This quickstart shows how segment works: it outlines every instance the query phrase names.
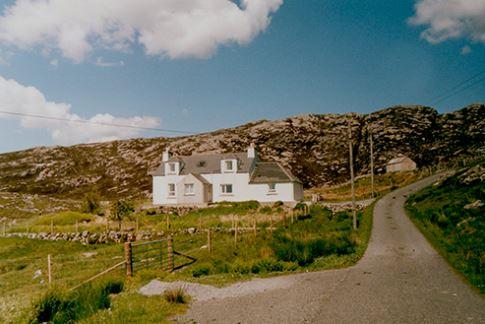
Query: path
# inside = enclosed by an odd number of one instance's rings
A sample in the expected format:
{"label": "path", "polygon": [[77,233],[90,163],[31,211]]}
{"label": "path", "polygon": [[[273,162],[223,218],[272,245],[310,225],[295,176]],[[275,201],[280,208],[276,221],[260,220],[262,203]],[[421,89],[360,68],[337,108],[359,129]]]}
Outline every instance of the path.
{"label": "path", "polygon": [[[193,302],[188,313],[176,321],[183,322],[214,323],[456,323],[460,322],[485,323],[485,300],[469,287],[434,250],[406,216],[403,207],[407,195],[436,181],[438,177],[434,176],[388,194],[377,203],[374,213],[374,226],[368,249],[362,259],[356,266],[345,269],[299,274],[267,279],[259,279],[229,287],[232,293]],[[248,285],[255,285],[263,289],[252,290],[244,289]]]}

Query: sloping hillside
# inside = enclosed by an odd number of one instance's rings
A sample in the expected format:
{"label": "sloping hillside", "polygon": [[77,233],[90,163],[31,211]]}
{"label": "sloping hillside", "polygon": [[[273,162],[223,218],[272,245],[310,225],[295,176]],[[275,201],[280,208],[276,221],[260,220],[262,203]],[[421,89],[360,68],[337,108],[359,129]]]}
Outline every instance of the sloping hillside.
{"label": "sloping hillside", "polygon": [[147,172],[158,165],[163,151],[167,146],[174,154],[186,154],[208,152],[224,152],[244,150],[252,142],[256,143],[262,159],[274,158],[286,166],[309,187],[339,182],[348,179],[348,124],[352,124],[357,173],[367,173],[369,168],[369,150],[368,139],[369,133],[373,133],[377,169],[382,169],[386,161],[399,153],[407,154],[421,166],[458,156],[482,154],[485,146],[485,104],[474,104],[453,113],[440,115],[432,108],[420,106],[396,106],[366,115],[359,114],[331,115],[311,115],[297,116],[275,121],[259,121],[233,128],[188,137],[139,139],[66,147],[42,147],[0,155],[0,191],[19,192],[33,194],[53,194],[63,196],[76,197],[96,188],[104,197],[127,196],[140,198],[149,196],[151,183]]}

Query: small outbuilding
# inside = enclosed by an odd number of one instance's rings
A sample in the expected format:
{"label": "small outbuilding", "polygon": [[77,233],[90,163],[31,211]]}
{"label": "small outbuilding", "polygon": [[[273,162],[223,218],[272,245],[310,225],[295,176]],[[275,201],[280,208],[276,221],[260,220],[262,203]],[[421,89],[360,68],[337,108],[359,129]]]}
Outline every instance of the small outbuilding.
{"label": "small outbuilding", "polygon": [[395,172],[410,171],[414,170],[417,168],[416,164],[413,160],[408,157],[401,154],[396,157],[390,160],[386,165],[386,171],[387,173],[391,172]]}

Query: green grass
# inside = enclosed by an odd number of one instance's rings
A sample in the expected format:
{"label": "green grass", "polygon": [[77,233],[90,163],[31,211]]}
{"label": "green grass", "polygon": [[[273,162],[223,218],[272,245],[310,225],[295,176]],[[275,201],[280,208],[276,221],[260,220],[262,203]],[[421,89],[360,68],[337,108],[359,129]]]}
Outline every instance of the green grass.
{"label": "green grass", "polygon": [[456,270],[466,277],[468,281],[485,294],[485,225],[485,208],[465,209],[464,206],[478,200],[485,201],[485,183],[478,181],[468,185],[461,182],[459,178],[468,169],[464,169],[437,186],[428,187],[412,196],[408,200],[406,206],[408,213],[413,221],[430,242],[447,260]]}
{"label": "green grass", "polygon": [[[292,225],[290,216],[284,217],[284,211],[280,206],[257,208],[247,204],[229,207],[226,203],[214,207],[200,210],[184,216],[173,216],[172,228],[199,227],[199,219],[203,219],[203,227],[214,224],[227,229],[232,225],[232,217],[225,214],[230,211],[241,227],[252,225],[254,217],[258,218],[256,235],[251,231],[240,233],[236,243],[232,233],[225,231],[212,231],[212,252],[202,247],[208,243],[205,231],[195,235],[179,234],[174,237],[174,249],[198,258],[195,263],[170,274],[159,268],[141,270],[135,266],[135,277],[127,282],[125,290],[118,295],[109,297],[109,309],[98,308],[76,313],[77,320],[88,323],[149,322],[165,322],[167,317],[182,312],[187,306],[168,303],[163,297],[145,297],[138,294],[137,289],[152,279],[193,281],[221,286],[241,280],[309,270],[317,270],[349,266],[358,261],[363,254],[368,241],[372,219],[372,206],[359,215],[360,225],[358,232],[351,229],[350,213],[333,214],[328,210],[317,206],[311,209],[310,214],[295,219]],[[24,316],[26,310],[36,309],[33,305],[48,291],[46,272],[48,254],[52,254],[53,281],[56,286],[72,287],[95,274],[123,260],[122,245],[97,245],[85,246],[79,243],[59,241],[39,241],[16,238],[0,238],[0,322],[13,322]],[[146,216],[149,226],[165,226],[164,215]],[[176,255],[174,264],[179,265],[188,260]],[[81,215],[65,215],[66,224]],[[272,232],[268,227],[272,216],[275,228]],[[42,270],[42,275],[37,278],[32,277],[37,270]],[[68,295],[61,295],[61,301],[72,300]],[[123,268],[112,275],[123,277]],[[87,256],[86,252],[96,254]]]}
{"label": "green grass", "polygon": [[34,221],[32,225],[50,225],[52,221],[55,225],[75,225],[76,222],[81,223],[88,223],[94,221],[95,217],[91,214],[83,213],[72,211],[63,212],[41,216]]}
{"label": "green grass", "polygon": [[[374,177],[374,189],[376,197],[380,197],[395,189],[408,185],[429,174],[427,171],[412,171],[410,172],[401,172],[381,174]],[[320,188],[309,189],[306,194],[310,197],[310,195],[315,193],[321,195],[325,201],[335,202],[351,200],[350,189],[350,183]],[[355,194],[357,200],[371,199],[371,181],[370,176],[357,179],[355,183]]]}

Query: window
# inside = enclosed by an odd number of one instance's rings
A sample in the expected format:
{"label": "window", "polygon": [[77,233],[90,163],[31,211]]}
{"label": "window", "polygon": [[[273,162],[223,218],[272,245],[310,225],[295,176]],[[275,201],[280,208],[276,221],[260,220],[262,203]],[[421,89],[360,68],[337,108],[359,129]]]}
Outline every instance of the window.
{"label": "window", "polygon": [[174,173],[176,172],[176,168],[175,163],[169,163],[169,173]]}
{"label": "window", "polygon": [[192,183],[188,183],[190,184],[185,184],[184,189],[185,187],[185,195],[193,195],[194,193],[194,184]]}
{"label": "window", "polygon": [[175,196],[175,184],[171,183],[169,184],[168,185],[168,196],[172,197]]}
{"label": "window", "polygon": [[275,183],[271,183],[269,184],[268,185],[269,189],[267,190],[271,193],[277,192],[276,191],[276,185]]}
{"label": "window", "polygon": [[233,188],[232,184],[222,184],[221,187],[221,193],[224,194],[232,194],[233,192]]}
{"label": "window", "polygon": [[233,161],[231,160],[226,160],[225,162],[225,166],[227,171],[233,171]]}

